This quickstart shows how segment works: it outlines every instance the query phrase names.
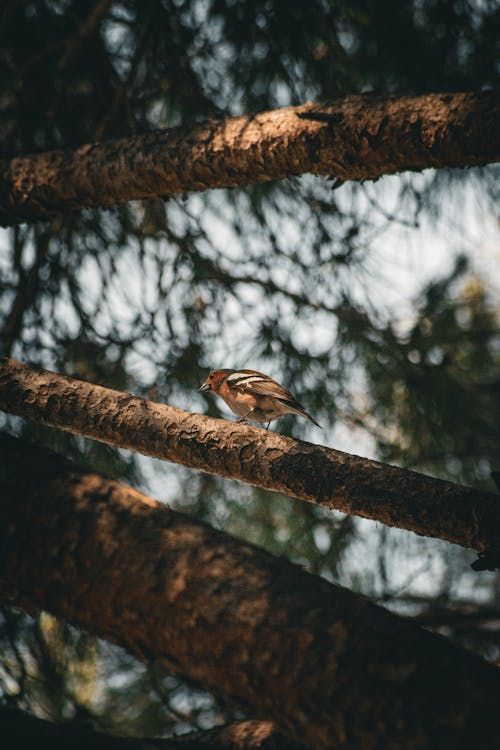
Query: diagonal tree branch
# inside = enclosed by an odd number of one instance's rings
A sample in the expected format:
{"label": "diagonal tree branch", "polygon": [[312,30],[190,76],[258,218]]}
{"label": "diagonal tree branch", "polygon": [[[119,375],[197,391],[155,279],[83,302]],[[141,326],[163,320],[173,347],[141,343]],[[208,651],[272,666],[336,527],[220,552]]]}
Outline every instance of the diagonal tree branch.
{"label": "diagonal tree branch", "polygon": [[0,408],[13,414],[103,442],[241,481],[314,503],[469,547],[496,559],[500,550],[500,497],[494,494],[458,485],[399,468],[226,420],[209,418],[25,365],[10,359],[0,358]]}
{"label": "diagonal tree branch", "polygon": [[273,720],[288,736],[310,747],[399,750],[404,748],[464,750],[472,747],[484,750],[496,747],[500,675],[498,670],[473,655],[350,592],[311,575],[292,564],[173,511],[128,487],[78,468],[50,452],[4,435],[0,442],[0,552],[0,594],[29,609],[44,608],[100,636],[118,642],[139,656],[159,662],[170,670],[246,706],[252,714]]}
{"label": "diagonal tree branch", "polygon": [[65,41],[63,51],[58,61],[58,66],[59,70],[63,70],[71,64],[80,52],[85,43],[95,32],[97,28],[111,7],[113,0],[98,0],[90,11],[87,17],[80,21],[75,32]]}
{"label": "diagonal tree branch", "polygon": [[430,167],[464,167],[500,161],[500,92],[482,92],[399,97],[363,95],[315,104],[309,103],[254,115],[215,120],[199,126],[158,131],[122,139],[84,145],[77,149],[18,157],[0,164],[0,225],[42,219],[88,206],[103,206],[196,190],[262,183],[304,173],[328,175],[341,180],[366,179],[407,170],[420,170]]}

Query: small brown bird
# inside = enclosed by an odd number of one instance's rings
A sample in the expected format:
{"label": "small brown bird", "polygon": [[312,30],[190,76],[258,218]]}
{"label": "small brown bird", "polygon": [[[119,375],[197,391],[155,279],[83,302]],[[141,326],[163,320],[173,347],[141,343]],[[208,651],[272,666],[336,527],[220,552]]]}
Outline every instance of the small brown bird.
{"label": "small brown bird", "polygon": [[238,421],[252,421],[260,423],[268,422],[267,429],[271,421],[287,413],[293,413],[304,417],[320,428],[320,425],[306,412],[304,408],[287,389],[268,376],[257,371],[247,370],[222,369],[211,371],[198,391],[202,392],[210,390],[223,399],[233,412],[239,415]]}

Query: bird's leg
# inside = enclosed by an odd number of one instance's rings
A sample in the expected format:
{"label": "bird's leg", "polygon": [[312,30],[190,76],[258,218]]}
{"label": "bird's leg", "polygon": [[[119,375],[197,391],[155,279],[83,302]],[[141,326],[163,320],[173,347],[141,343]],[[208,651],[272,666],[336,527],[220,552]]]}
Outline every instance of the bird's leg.
{"label": "bird's leg", "polygon": [[273,420],[269,420],[267,426],[266,425],[266,430],[270,430],[269,429],[270,422]]}
{"label": "bird's leg", "polygon": [[241,423],[245,423],[248,417],[254,410],[253,408],[248,411],[248,412],[241,416],[236,420],[236,422]]}

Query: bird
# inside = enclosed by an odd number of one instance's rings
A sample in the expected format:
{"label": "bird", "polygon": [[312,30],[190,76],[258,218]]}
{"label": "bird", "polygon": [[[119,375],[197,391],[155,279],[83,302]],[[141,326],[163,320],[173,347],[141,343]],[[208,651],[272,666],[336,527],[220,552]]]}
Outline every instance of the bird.
{"label": "bird", "polygon": [[271,421],[287,413],[291,413],[303,416],[321,429],[320,425],[308,414],[304,408],[295,398],[290,391],[268,376],[260,372],[253,370],[218,369],[210,372],[201,386],[199,392],[211,391],[222,398],[233,412],[239,416],[238,422],[252,421],[259,423],[267,423],[267,430]]}

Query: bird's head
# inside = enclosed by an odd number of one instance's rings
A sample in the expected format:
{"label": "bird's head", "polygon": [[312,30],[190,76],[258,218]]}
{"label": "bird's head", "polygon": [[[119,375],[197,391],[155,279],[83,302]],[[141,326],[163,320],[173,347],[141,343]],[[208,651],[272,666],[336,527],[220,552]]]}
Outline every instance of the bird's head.
{"label": "bird's head", "polygon": [[229,369],[222,369],[218,370],[213,370],[209,373],[204,382],[198,390],[200,392],[210,391],[217,392],[222,382],[227,375],[234,371]]}

